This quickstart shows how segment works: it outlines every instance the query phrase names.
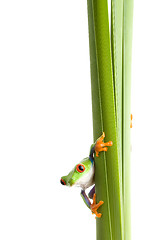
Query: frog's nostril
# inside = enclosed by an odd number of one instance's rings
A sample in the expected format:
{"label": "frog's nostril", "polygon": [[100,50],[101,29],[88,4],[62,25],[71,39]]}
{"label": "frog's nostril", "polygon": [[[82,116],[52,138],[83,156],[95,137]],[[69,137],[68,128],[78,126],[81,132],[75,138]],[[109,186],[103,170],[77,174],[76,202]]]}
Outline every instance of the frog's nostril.
{"label": "frog's nostril", "polygon": [[66,183],[61,177],[60,182],[62,185],[66,185]]}

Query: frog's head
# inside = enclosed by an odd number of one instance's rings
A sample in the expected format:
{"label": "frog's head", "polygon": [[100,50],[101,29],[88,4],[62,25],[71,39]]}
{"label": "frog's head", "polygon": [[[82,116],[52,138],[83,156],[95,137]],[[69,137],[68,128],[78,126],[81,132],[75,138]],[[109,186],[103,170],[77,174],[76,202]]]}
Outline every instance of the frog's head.
{"label": "frog's head", "polygon": [[60,179],[60,181],[62,185],[71,186],[75,185],[77,186],[81,186],[82,188],[86,188],[86,185],[88,188],[89,183],[90,185],[92,181],[93,183],[94,170],[93,163],[88,159],[90,158],[86,158],[78,164],[70,171],[68,175],[64,176]]}

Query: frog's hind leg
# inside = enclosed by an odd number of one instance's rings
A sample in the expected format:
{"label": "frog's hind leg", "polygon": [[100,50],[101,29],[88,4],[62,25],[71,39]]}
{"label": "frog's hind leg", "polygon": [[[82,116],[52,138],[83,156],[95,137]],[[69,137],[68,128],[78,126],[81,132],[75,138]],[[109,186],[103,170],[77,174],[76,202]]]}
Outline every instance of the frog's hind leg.
{"label": "frog's hind leg", "polygon": [[90,199],[94,199],[93,198],[95,191],[95,184],[94,186],[90,191],[88,195]]}

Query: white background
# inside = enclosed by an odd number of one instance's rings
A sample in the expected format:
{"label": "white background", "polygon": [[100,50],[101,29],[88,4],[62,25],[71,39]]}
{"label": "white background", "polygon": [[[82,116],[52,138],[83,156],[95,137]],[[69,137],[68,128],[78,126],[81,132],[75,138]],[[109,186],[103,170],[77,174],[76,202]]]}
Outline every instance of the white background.
{"label": "white background", "polygon": [[[81,189],[63,187],[59,182],[60,177],[68,173],[76,163],[88,155],[89,148],[92,141],[92,122],[88,33],[87,18],[87,1],[68,0],[56,1],[33,0],[21,1],[1,0],[0,5],[0,240],[8,240],[75,239],[96,239],[95,228],[95,218],[85,206],[79,194]],[[160,173],[160,148],[159,144],[160,126],[159,119],[160,87],[160,36],[159,31],[160,16],[159,12],[160,4],[157,0],[135,0],[134,15],[133,57],[132,72],[132,112],[134,117],[132,133],[132,240],[151,239],[160,239],[159,223],[160,219],[160,197],[159,193]]]}

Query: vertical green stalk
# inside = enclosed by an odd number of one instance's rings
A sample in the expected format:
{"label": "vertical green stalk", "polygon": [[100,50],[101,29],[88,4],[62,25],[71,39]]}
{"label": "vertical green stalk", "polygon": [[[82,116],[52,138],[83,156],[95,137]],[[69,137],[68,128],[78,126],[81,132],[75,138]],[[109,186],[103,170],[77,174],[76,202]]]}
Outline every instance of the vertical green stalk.
{"label": "vertical green stalk", "polygon": [[96,163],[95,181],[96,187],[97,201],[102,200],[105,202],[100,209],[103,218],[97,219],[97,240],[122,240],[122,212],[120,186],[119,164],[117,143],[116,126],[116,118],[115,105],[113,81],[112,65],[110,41],[109,23],[108,14],[108,4],[106,0],[88,0],[88,9],[89,31],[90,45],[91,67],[91,77],[93,109],[93,118],[94,140],[102,134],[103,130],[107,136],[106,140],[113,140],[113,146],[109,149],[107,153],[101,153],[99,158],[95,159]]}
{"label": "vertical green stalk", "polygon": [[[123,200],[122,187],[123,189],[122,182],[122,54],[123,34],[123,0],[111,0],[111,41],[112,53],[113,73],[114,82],[115,100],[116,116],[117,136],[118,156],[119,160],[119,164],[120,184],[121,201],[122,211],[123,214]],[[122,225],[122,229],[123,231],[123,227]],[[124,238],[124,234],[123,232],[123,236]],[[122,223],[124,222],[123,220]]]}
{"label": "vertical green stalk", "polygon": [[[93,0],[87,0],[88,8],[88,16],[89,34],[90,56],[91,79],[91,81],[92,101],[93,123],[93,129],[94,141],[102,134],[103,130],[101,111],[101,99],[99,85],[98,63],[97,62],[96,44],[95,39],[95,31],[93,15]],[[96,164],[96,175],[97,179],[99,174],[99,180],[103,181],[103,182],[99,184],[102,184],[101,189],[102,189],[101,196],[104,202],[105,202],[106,214],[102,216],[101,221],[103,221],[104,228],[100,233],[97,228],[97,239],[106,239],[111,240],[112,238],[111,224],[110,215],[109,201],[108,190],[108,185],[105,180],[105,174],[104,169],[106,168],[104,155],[101,154],[99,157],[99,165]],[[102,179],[100,175],[104,174]],[[102,170],[104,172],[101,172],[101,168]],[[97,188],[96,191],[97,193]]]}
{"label": "vertical green stalk", "polygon": [[130,113],[131,77],[132,32],[133,10],[133,0],[111,0],[111,40],[110,38],[108,12],[108,4],[107,0],[88,0],[88,6],[89,39],[90,47],[91,82],[92,94],[93,129],[95,141],[104,131],[106,135],[106,141],[113,140],[113,146],[109,149],[107,153],[101,153],[99,158],[95,158],[95,178],[97,201],[102,200],[105,202],[99,210],[102,214],[102,218],[98,219],[96,223],[97,229],[97,240],[131,240],[130,221]]}
{"label": "vertical green stalk", "polygon": [[123,21],[123,154],[122,152],[123,158],[123,186],[124,208],[124,234],[125,240],[130,240],[131,238],[131,231],[130,200],[130,117],[131,111],[130,113],[131,91],[131,71],[132,49],[132,32],[133,26],[132,28],[133,22],[133,0],[124,0]]}

